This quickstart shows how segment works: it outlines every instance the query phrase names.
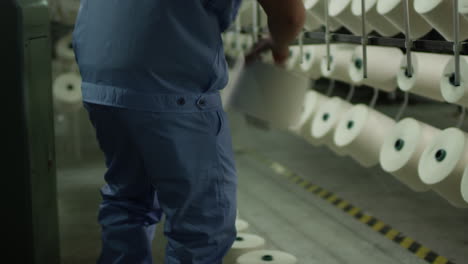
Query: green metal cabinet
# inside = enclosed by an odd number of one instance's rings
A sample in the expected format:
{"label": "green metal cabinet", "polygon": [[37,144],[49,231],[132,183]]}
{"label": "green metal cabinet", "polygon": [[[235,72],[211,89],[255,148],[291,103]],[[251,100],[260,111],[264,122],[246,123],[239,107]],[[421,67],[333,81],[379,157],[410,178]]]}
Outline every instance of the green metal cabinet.
{"label": "green metal cabinet", "polygon": [[53,123],[53,105],[51,91],[51,46],[49,16],[46,0],[0,0],[0,70],[0,100],[2,119],[2,138],[4,143],[2,150],[6,157],[3,161],[0,190],[3,205],[2,212],[1,240],[8,245],[2,252],[2,259],[6,260],[12,257],[13,263],[26,264],[60,264],[56,180]]}

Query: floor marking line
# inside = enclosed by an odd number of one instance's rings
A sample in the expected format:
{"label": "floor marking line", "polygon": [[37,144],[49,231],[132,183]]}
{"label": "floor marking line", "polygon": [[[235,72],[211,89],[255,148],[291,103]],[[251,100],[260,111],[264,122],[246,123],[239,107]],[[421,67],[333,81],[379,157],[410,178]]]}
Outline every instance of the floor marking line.
{"label": "floor marking line", "polygon": [[444,257],[439,255],[435,252],[395,229],[373,216],[364,213],[364,211],[333,193],[307,180],[296,173],[290,170],[281,164],[270,160],[266,157],[252,150],[241,149],[236,151],[236,154],[241,155],[247,155],[266,165],[275,172],[275,173],[284,177],[290,182],[302,188],[327,202],[335,207],[340,209],[360,222],[366,225],[371,229],[397,244],[408,252],[431,264],[456,264]]}

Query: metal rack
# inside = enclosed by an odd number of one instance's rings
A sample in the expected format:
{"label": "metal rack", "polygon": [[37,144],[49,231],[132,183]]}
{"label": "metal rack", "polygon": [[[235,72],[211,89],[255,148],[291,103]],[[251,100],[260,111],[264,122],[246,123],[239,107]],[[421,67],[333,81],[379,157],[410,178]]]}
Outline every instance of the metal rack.
{"label": "metal rack", "polygon": [[[428,40],[422,39],[413,41],[412,51],[421,52],[425,52],[447,54],[453,54],[453,49],[454,43],[452,42],[441,40]],[[406,38],[393,38],[374,36],[368,36],[368,41],[367,45],[380,46],[395,47],[403,49],[406,49]],[[362,44],[362,37],[350,34],[330,33],[330,43],[339,43]],[[326,32],[306,32],[304,35],[304,44],[326,44]],[[468,43],[464,42],[460,44],[460,55],[468,55]]]}

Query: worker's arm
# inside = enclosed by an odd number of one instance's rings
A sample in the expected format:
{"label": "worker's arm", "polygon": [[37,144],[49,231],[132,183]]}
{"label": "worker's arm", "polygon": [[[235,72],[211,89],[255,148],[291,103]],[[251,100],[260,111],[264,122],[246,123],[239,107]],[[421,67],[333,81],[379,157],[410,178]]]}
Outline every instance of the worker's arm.
{"label": "worker's arm", "polygon": [[271,39],[260,41],[248,56],[249,60],[255,59],[261,53],[267,50],[271,49],[274,57],[277,64],[284,64],[289,55],[289,45],[293,42],[304,26],[305,18],[305,8],[302,0],[258,0],[258,1],[265,11],[268,17],[268,23]]}

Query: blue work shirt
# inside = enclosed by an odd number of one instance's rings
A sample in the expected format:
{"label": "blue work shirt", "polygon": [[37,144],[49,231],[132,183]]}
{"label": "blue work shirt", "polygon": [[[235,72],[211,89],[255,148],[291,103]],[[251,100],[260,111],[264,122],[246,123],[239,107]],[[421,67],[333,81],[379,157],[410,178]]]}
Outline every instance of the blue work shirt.
{"label": "blue work shirt", "polygon": [[[241,0],[82,0],[73,36],[73,46],[83,80],[82,84],[83,98],[85,102],[149,111],[163,111],[173,104],[178,95],[184,95],[195,99],[198,95],[216,93],[226,85],[228,77],[221,34],[229,26],[236,16]],[[180,97],[177,102],[181,106],[185,101]]]}

